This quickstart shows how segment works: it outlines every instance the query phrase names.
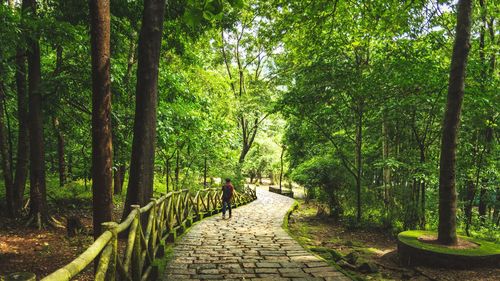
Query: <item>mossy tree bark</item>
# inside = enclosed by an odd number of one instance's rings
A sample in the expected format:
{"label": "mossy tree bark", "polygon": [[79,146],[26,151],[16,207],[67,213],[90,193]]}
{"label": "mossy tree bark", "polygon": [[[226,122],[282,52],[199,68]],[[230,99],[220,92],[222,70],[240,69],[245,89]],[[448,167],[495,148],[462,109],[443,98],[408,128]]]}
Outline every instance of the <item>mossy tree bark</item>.
{"label": "mossy tree bark", "polygon": [[29,133],[28,98],[26,88],[26,54],[25,50],[18,48],[16,52],[16,75],[17,103],[18,130],[17,149],[17,160],[15,169],[14,184],[13,188],[15,193],[13,205],[13,211],[16,216],[20,214],[24,198],[24,192],[28,175],[29,155],[30,155],[29,151],[30,147],[29,142]]}
{"label": "mossy tree bark", "polygon": [[90,0],[89,4],[91,23],[92,78],[93,93],[92,98],[92,174],[93,208],[93,224],[94,238],[97,238],[101,233],[101,223],[112,220],[113,201],[112,180],[112,152],[111,107],[110,56],[110,0]]}
{"label": "mossy tree bark", "polygon": [[129,205],[138,204],[142,206],[149,201],[153,193],[154,166],[156,137],[157,101],[158,70],[162,36],[163,25],[165,6],[165,0],[144,0],[144,6],[142,24],[139,37],[138,50],[138,62],[136,92],[136,104],[134,126],[134,131],[130,169],[129,181],[123,219],[128,215],[131,210]]}
{"label": "mossy tree bark", "polygon": [[447,101],[443,124],[441,150],[440,165],[439,192],[439,214],[438,241],[443,244],[456,244],[457,240],[456,229],[456,202],[455,175],[456,157],[457,137],[464,91],[465,72],[470,45],[471,12],[472,8],[472,4],[471,0],[460,0],[458,4],[458,10],[456,30],[456,35],[451,63],[451,67],[449,80]]}

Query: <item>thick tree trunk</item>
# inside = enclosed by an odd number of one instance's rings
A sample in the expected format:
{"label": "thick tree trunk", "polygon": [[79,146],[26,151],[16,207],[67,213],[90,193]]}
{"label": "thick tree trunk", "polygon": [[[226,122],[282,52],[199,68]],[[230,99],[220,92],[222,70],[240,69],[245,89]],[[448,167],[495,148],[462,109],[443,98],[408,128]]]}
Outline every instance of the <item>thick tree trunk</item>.
{"label": "thick tree trunk", "polygon": [[458,4],[458,10],[456,31],[456,35],[451,63],[447,102],[444,118],[442,134],[440,165],[439,190],[439,214],[438,241],[443,244],[457,244],[456,227],[456,202],[455,175],[456,157],[457,137],[464,91],[465,72],[470,44],[471,13],[472,7],[471,0],[460,0]]}
{"label": "thick tree trunk", "polygon": [[65,150],[65,141],[64,136],[60,128],[59,120],[57,117],[53,117],[53,122],[54,130],[56,134],[57,138],[57,146],[58,162],[59,184],[62,188],[66,182],[67,178],[66,171]]}
{"label": "thick tree trunk", "polygon": [[0,142],[0,158],[6,193],[6,198],[7,214],[11,217],[15,217],[14,208],[15,194],[14,190],[10,157],[9,156],[9,149],[7,141],[7,135],[4,118],[5,114],[3,104],[5,100],[4,86],[3,81],[0,80]]}
{"label": "thick tree trunk", "polygon": [[93,230],[94,238],[96,238],[102,233],[101,223],[109,221],[112,221],[113,202],[112,175],[112,141],[111,118],[111,93],[110,70],[110,0],[90,0],[89,5],[90,10],[91,28],[92,73],[92,181],[93,203]]}
{"label": "thick tree trunk", "polygon": [[[48,222],[48,214],[46,198],[45,152],[44,149],[43,123],[42,98],[40,91],[41,72],[40,51],[38,39],[32,36],[29,40],[27,53],[28,59],[28,79],[29,111],[29,117],[30,169],[30,214],[31,218],[35,219],[38,228],[41,228],[43,223]],[[26,10],[32,17],[36,17],[36,0],[25,0],[23,3],[23,10]]]}
{"label": "thick tree trunk", "polygon": [[135,204],[144,205],[149,201],[153,194],[154,163],[156,139],[157,99],[158,70],[161,45],[165,4],[165,0],[145,0],[144,5],[142,25],[139,37],[138,50],[138,61],[136,95],[136,107],[134,125],[134,132],[130,170],[129,182],[125,207],[123,218],[127,216],[130,211],[130,205]]}
{"label": "thick tree trunk", "polygon": [[24,192],[28,174],[29,154],[30,156],[29,133],[28,98],[26,88],[26,60],[25,51],[19,48],[16,50],[16,76],[18,123],[17,158],[14,181],[14,186],[13,188],[15,193],[13,205],[13,211],[16,215],[20,214],[24,199]]}

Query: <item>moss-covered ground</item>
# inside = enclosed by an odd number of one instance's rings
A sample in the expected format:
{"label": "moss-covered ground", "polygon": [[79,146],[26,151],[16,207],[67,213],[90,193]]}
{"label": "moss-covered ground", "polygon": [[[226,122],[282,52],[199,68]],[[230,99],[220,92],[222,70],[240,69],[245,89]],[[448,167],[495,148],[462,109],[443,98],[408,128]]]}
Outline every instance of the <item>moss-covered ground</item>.
{"label": "moss-covered ground", "polygon": [[408,245],[418,248],[439,253],[456,255],[473,256],[500,255],[500,245],[490,242],[475,238],[467,237],[463,236],[459,236],[459,239],[463,239],[478,245],[477,247],[471,248],[459,249],[461,248],[452,248],[437,244],[432,244],[423,242],[417,239],[423,236],[436,236],[436,232],[419,230],[413,230],[409,231],[402,232],[398,235],[398,239],[402,242]]}
{"label": "moss-covered ground", "polygon": [[[456,270],[421,267],[422,266],[409,268],[400,266],[397,254],[397,240],[384,230],[373,228],[358,228],[354,229],[344,226],[342,222],[326,217],[316,217],[317,209],[313,203],[306,204],[299,199],[299,208],[292,213],[288,222],[287,231],[306,248],[329,261],[340,266],[358,280],[410,280],[414,281],[435,280],[469,280],[495,281],[500,280],[500,269],[490,268],[466,270]],[[370,273],[362,272],[356,267],[345,267],[346,262],[349,258],[358,259],[357,263],[367,262],[375,265],[378,272]]]}

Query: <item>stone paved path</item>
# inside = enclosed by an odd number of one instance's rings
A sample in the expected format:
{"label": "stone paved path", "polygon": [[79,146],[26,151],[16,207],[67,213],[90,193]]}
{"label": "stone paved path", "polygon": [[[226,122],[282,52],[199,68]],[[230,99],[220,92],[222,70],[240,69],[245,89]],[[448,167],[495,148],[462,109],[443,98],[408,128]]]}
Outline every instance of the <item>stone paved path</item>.
{"label": "stone paved path", "polygon": [[174,257],[168,264],[163,280],[211,280],[215,279],[234,280],[350,280],[325,262],[305,250],[281,228],[283,218],[294,201],[289,198],[261,190],[257,190],[258,199],[251,203],[233,210],[233,217],[228,220],[222,220],[220,213],[204,220],[195,225],[174,247]]}

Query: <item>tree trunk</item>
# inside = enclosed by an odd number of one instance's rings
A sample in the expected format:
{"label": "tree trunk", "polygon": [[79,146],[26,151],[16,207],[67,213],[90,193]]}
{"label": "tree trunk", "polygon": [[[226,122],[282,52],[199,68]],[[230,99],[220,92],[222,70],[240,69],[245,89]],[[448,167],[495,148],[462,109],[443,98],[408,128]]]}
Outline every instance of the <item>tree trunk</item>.
{"label": "tree trunk", "polygon": [[101,224],[108,221],[112,221],[113,202],[112,175],[112,141],[111,118],[111,93],[110,70],[110,0],[90,0],[89,4],[91,24],[92,79],[92,181],[93,203],[93,229],[94,239],[98,237],[102,232]]}
{"label": "tree trunk", "polygon": [[[49,221],[46,197],[45,153],[44,148],[43,122],[42,101],[42,96],[39,89],[41,78],[40,50],[38,38],[31,36],[28,40],[28,49],[27,53],[28,59],[28,75],[29,117],[30,169],[30,217],[35,220],[38,228],[41,228],[43,224]],[[23,9],[34,18],[36,14],[37,5],[35,0],[25,0],[23,3]]]}
{"label": "tree trunk", "polygon": [[469,179],[469,180],[466,181],[466,196],[465,201],[466,201],[464,213],[465,213],[466,221],[465,230],[467,235],[470,236],[470,231],[469,231],[471,223],[472,223],[472,211],[475,192],[475,186],[473,181]]}
{"label": "tree trunk", "polygon": [[53,124],[54,128],[57,138],[57,146],[58,162],[59,184],[62,188],[66,182],[67,178],[66,170],[65,151],[65,141],[64,136],[60,128],[60,126],[59,121],[57,117],[53,117]]}
{"label": "tree trunk", "polygon": [[479,196],[479,203],[478,210],[479,216],[481,223],[484,223],[486,216],[487,207],[486,200],[486,194],[487,192],[485,188],[481,187],[480,189]]}
{"label": "tree trunk", "polygon": [[179,179],[180,169],[180,149],[177,149],[176,155],[176,159],[175,176],[175,190],[178,190]]}
{"label": "tree trunk", "polygon": [[142,25],[139,37],[138,50],[138,61],[136,95],[136,105],[134,125],[134,132],[128,189],[127,196],[123,218],[127,216],[130,211],[130,205],[135,204],[144,205],[149,201],[153,194],[154,163],[156,139],[157,99],[158,70],[161,45],[163,24],[165,5],[165,0],[145,0],[144,5]]}
{"label": "tree trunk", "polygon": [[355,152],[356,150],[356,189],[357,211],[357,216],[356,218],[358,223],[361,222],[362,215],[361,200],[361,194],[362,160],[362,137],[363,115],[363,101],[360,101],[358,106],[356,130],[356,137],[355,141],[356,145]]}
{"label": "tree trunk", "polygon": [[205,155],[204,162],[204,187],[207,187],[207,158]]}
{"label": "tree trunk", "polygon": [[[420,179],[420,193],[421,199],[420,197],[421,202],[420,207],[420,212],[419,219],[420,229],[425,229],[426,221],[426,183],[424,179]],[[420,145],[420,162],[422,166],[423,166],[426,161],[425,148],[426,147],[422,145],[421,147]]]}
{"label": "tree trunk", "polygon": [[496,226],[500,225],[500,188],[497,187],[496,190],[496,199],[495,206],[493,214],[493,221]]}
{"label": "tree trunk", "polygon": [[[386,223],[392,223],[392,206],[391,201],[392,203],[391,184],[391,171],[390,167],[388,167],[387,163],[384,163],[383,172],[382,170],[383,175],[384,197],[384,201],[386,216]],[[387,123],[385,114],[384,113],[382,124],[382,157],[385,162],[389,157],[389,141]]]}
{"label": "tree trunk", "polygon": [[15,193],[13,205],[13,211],[16,216],[20,214],[24,199],[24,192],[28,175],[29,155],[30,155],[29,151],[30,147],[29,142],[29,131],[28,100],[26,89],[26,58],[25,51],[20,48],[18,48],[16,52],[16,76],[18,123],[17,158],[14,181],[14,185],[13,189]]}
{"label": "tree trunk", "polygon": [[120,195],[122,192],[123,185],[124,175],[126,171],[126,166],[124,165],[119,165],[114,172],[114,194],[116,195]]}
{"label": "tree trunk", "polygon": [[170,192],[169,191],[170,177],[170,159],[168,159],[166,163],[166,193]]}
{"label": "tree trunk", "polygon": [[[6,130],[4,117],[5,115],[3,104],[0,104],[0,149],[1,165],[3,174],[6,193],[6,200],[7,212],[10,217],[15,217],[14,209],[15,193],[13,187],[12,171],[11,167],[11,163],[9,155],[9,148],[7,142]],[[5,98],[4,87],[3,81],[0,80],[0,102],[5,102]]]}
{"label": "tree trunk", "polygon": [[282,188],[283,172],[284,161],[283,161],[285,150],[285,146],[283,146],[282,149],[280,156],[280,172],[279,185],[280,193],[282,193]]}
{"label": "tree trunk", "polygon": [[444,118],[442,133],[441,153],[440,160],[439,195],[439,214],[438,241],[443,244],[457,244],[456,227],[456,202],[455,175],[456,157],[457,137],[464,91],[465,72],[468,54],[470,47],[470,38],[471,16],[472,5],[471,0],[460,0],[458,4],[456,35],[451,63],[447,102]]}

